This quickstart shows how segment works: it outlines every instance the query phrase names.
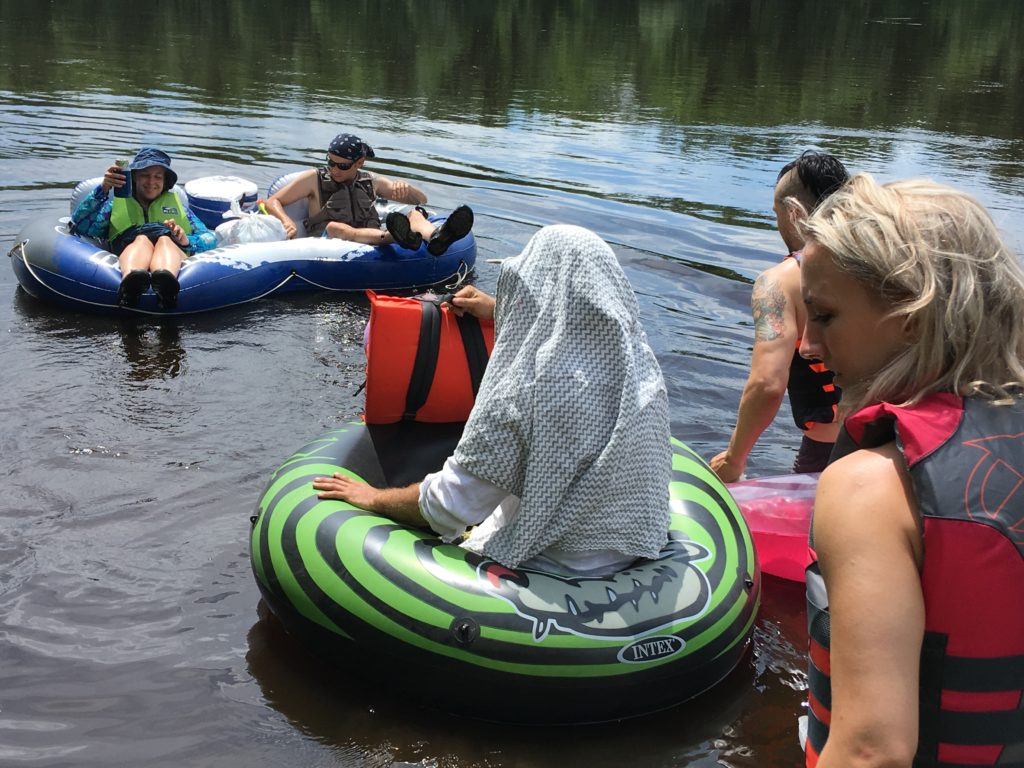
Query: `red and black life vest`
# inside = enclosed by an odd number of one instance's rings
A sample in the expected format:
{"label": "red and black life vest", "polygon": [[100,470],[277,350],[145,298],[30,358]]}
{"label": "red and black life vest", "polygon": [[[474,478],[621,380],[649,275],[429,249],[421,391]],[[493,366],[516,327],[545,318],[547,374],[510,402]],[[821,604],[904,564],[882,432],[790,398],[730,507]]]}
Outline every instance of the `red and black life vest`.
{"label": "red and black life vest", "polygon": [[803,358],[797,349],[791,361],[787,388],[794,421],[798,428],[806,431],[814,423],[830,424],[836,421],[837,408],[840,397],[840,390],[833,384],[833,372],[827,369],[822,362]]}
{"label": "red and black life vest", "polygon": [[[797,340],[797,347],[791,360],[787,388],[794,422],[799,429],[806,431],[815,423],[830,424],[836,421],[841,392],[833,383],[833,374],[821,361],[804,359],[799,352],[800,340]],[[790,254],[785,258],[792,258],[799,264],[801,252],[797,251]]]}
{"label": "red and black life vest", "polygon": [[494,324],[468,315],[458,316],[446,306],[440,306],[434,301],[378,295],[368,290],[371,308],[366,354],[367,359],[365,420],[367,424],[386,424],[409,420],[439,423],[466,421],[473,405],[494,341]]}
{"label": "red and black life vest", "polygon": [[320,236],[330,221],[340,222],[356,228],[380,228],[380,219],[375,206],[376,197],[373,186],[372,175],[360,170],[351,182],[339,183],[332,179],[327,168],[323,167],[317,170],[317,179],[319,199],[322,205],[321,210],[304,220],[304,226],[309,236]]}
{"label": "red and black life vest", "polygon": [[[957,768],[964,766],[1024,766],[1024,477],[1024,402],[999,407],[976,397],[964,399],[948,393],[933,395],[915,406],[903,408],[882,403],[861,410],[847,418],[832,460],[853,450],[886,444],[895,438],[907,462],[923,526],[924,558],[921,579],[925,608],[925,631],[920,663],[919,736],[915,767]],[[828,601],[816,562],[807,571],[808,622],[810,639],[809,710],[807,766],[814,766],[828,736],[831,699]]]}

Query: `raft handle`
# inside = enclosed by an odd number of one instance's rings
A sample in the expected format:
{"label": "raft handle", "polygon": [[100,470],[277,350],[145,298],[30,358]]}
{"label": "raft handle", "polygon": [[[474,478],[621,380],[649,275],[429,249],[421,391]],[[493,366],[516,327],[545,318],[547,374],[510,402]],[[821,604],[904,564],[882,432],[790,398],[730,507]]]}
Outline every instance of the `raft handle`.
{"label": "raft handle", "polygon": [[464,260],[460,260],[459,266],[454,274],[455,278],[453,282],[444,285],[444,288],[452,295],[463,286],[469,275],[470,271],[469,265]]}
{"label": "raft handle", "polygon": [[25,247],[29,242],[28,238],[12,245],[7,254],[9,258],[13,257],[15,250],[21,248],[21,259],[27,263],[25,253]]}

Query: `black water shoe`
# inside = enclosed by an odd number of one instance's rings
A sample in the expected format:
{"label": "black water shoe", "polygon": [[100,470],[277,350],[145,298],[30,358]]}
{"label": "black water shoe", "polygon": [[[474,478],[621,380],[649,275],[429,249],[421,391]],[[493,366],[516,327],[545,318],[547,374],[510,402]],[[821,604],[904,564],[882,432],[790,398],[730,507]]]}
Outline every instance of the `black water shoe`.
{"label": "black water shoe", "polygon": [[396,243],[401,247],[408,250],[417,250],[420,246],[422,242],[422,236],[411,228],[409,220],[405,214],[398,212],[391,212],[386,216],[385,223],[387,229]]}
{"label": "black water shoe", "polygon": [[150,275],[148,271],[136,268],[123,277],[116,295],[116,301],[119,306],[128,307],[136,307],[140,297],[150,286]]}
{"label": "black water shoe", "polygon": [[428,251],[435,257],[443,254],[455,242],[463,238],[471,231],[474,220],[474,214],[468,206],[461,205],[452,212],[441,226],[431,237],[428,242]]}
{"label": "black water shoe", "polygon": [[179,282],[176,276],[168,270],[164,269],[152,271],[151,281],[153,290],[157,297],[157,304],[159,308],[166,310],[173,310],[176,306],[180,287]]}

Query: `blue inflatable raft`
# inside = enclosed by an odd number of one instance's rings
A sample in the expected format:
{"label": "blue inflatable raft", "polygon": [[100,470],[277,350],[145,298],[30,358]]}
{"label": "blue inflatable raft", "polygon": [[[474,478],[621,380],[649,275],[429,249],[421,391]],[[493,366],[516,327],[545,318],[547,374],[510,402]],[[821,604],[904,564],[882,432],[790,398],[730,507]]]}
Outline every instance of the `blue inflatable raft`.
{"label": "blue inflatable raft", "polygon": [[[269,296],[302,291],[395,291],[424,288],[459,280],[474,267],[477,247],[472,233],[453,244],[443,256],[433,257],[423,244],[414,252],[395,245],[371,246],[334,239],[310,238],[226,246],[185,258],[179,276],[181,288],[176,308],[170,312],[158,308],[155,294],[147,290],[136,308],[117,307],[116,296],[121,277],[116,256],[106,250],[106,242],[69,233],[69,217],[31,221],[23,228],[9,254],[14,272],[22,288],[32,296],[63,307],[100,313],[179,315],[202,312],[253,301]],[[101,181],[97,178],[79,183],[72,196],[71,209]],[[270,192],[291,178],[285,175],[271,186]],[[441,222],[445,217],[431,216],[432,221]],[[190,200],[202,208],[205,201]]]}

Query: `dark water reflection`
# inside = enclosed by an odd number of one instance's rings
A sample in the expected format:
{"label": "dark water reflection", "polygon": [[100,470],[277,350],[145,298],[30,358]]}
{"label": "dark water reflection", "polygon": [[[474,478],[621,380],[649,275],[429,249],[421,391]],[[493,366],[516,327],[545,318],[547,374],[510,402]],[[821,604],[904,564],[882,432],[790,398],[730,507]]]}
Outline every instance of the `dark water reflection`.
{"label": "dark water reflection", "polygon": [[[374,169],[422,183],[440,209],[467,201],[478,213],[479,283],[493,289],[499,259],[516,253],[541,225],[561,221],[590,227],[612,242],[639,298],[646,327],[669,384],[674,432],[707,456],[720,449],[730,429],[750,350],[749,294],[752,277],[782,254],[769,207],[776,169],[807,147],[820,147],[884,178],[926,175],[967,188],[987,204],[1019,249],[1024,237],[1020,214],[1024,182],[1024,60],[1019,53],[1024,5],[983,0],[881,1],[845,7],[800,0],[431,2],[208,2],[48,4],[0,0],[0,237],[8,248],[29,215],[66,213],[70,188],[145,142],[165,146],[183,180],[219,172],[245,176],[264,188],[283,171],[315,161],[338,130],[357,130],[379,153]],[[68,315],[26,297],[9,269],[0,267],[0,476],[0,765],[336,766],[791,765],[799,761],[794,721],[803,697],[803,603],[799,587],[767,578],[753,655],[724,685],[690,705],[635,722],[580,729],[509,729],[423,712],[349,667],[326,674],[257,610],[258,594],[247,562],[247,518],[267,476],[298,446],[323,429],[359,416],[365,300],[358,296],[294,296],[165,324]],[[791,463],[796,439],[781,418],[751,456],[751,473],[783,473]],[[502,706],[469,687],[489,713]]]}
{"label": "dark water reflection", "polygon": [[[589,726],[550,728],[468,721],[411,707],[386,691],[354,661],[341,660],[337,669],[325,674],[323,668],[303,655],[277,623],[261,611],[261,619],[249,632],[247,662],[269,703],[310,736],[336,749],[354,749],[370,755],[384,744],[394,745],[388,760],[416,763],[448,755],[459,756],[460,764],[563,765],[573,761],[594,766],[622,765],[627,745],[632,764],[656,766],[689,765],[716,765],[703,745],[712,743],[741,716],[751,696],[751,670],[742,669],[699,701],[633,722]],[[457,680],[451,680],[453,691],[476,700],[482,718],[501,719],[503,702]],[[296,686],[294,680],[309,680],[309,685]],[[671,743],[664,737],[671,732]]]}

